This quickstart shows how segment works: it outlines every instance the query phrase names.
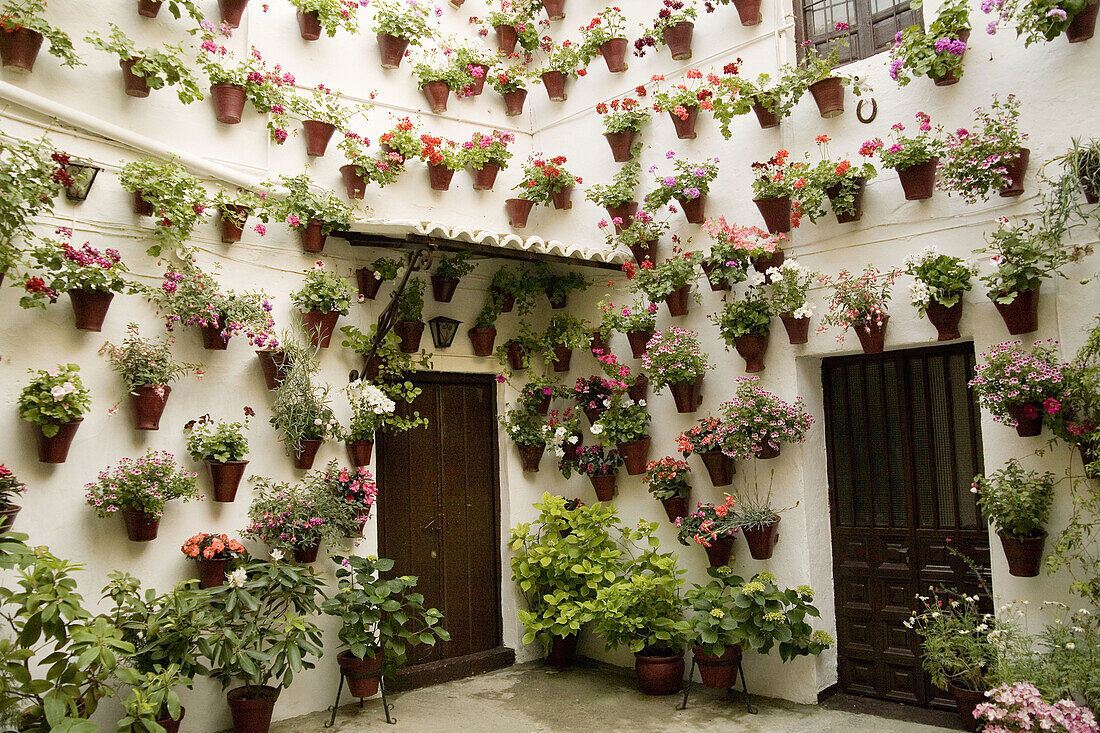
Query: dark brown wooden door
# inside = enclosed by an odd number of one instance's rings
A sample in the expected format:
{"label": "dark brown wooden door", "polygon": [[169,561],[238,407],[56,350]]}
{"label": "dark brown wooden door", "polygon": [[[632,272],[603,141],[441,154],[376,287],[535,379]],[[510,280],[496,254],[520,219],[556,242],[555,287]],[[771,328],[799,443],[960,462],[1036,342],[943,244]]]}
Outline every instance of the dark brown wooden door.
{"label": "dark brown wooden door", "polygon": [[911,704],[951,707],[953,703],[931,685],[921,667],[919,638],[902,625],[917,605],[916,593],[941,584],[976,593],[979,580],[947,549],[952,546],[977,563],[986,583],[989,579],[989,536],[969,489],[974,476],[983,470],[978,406],[967,384],[975,363],[972,343],[951,346],[826,359],[822,366],[824,392],[838,639],[839,679],[843,691]]}
{"label": "dark brown wooden door", "polygon": [[417,576],[427,605],[441,610],[452,641],[413,651],[407,676],[416,684],[452,679],[512,663],[515,654],[501,646],[499,487],[497,468],[496,385],[491,375],[424,373],[412,380],[423,391],[411,405],[400,406],[403,413],[419,412],[430,424],[396,436],[380,435],[378,447],[379,553],[395,561],[394,573]]}

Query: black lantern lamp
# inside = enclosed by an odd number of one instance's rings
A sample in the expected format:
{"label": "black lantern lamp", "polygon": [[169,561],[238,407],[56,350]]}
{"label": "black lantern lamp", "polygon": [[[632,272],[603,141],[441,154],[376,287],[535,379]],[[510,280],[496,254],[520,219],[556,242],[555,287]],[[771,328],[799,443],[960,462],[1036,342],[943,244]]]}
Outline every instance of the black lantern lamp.
{"label": "black lantern lamp", "polygon": [[92,163],[74,158],[65,166],[65,170],[72,179],[72,183],[65,188],[66,197],[70,201],[76,203],[84,201],[87,197],[98,173],[101,169]]}
{"label": "black lantern lamp", "polygon": [[451,346],[461,322],[444,316],[438,316],[429,320],[429,325],[431,330],[434,346],[437,348],[447,348]]}

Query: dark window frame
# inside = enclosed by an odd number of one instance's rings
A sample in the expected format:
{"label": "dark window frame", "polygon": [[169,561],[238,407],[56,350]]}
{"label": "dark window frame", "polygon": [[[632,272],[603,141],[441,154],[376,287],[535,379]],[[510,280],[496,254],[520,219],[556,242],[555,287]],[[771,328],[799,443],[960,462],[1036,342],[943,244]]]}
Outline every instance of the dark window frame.
{"label": "dark window frame", "polygon": [[[838,39],[848,36],[850,48],[847,57],[842,56],[839,66],[868,58],[889,50],[895,33],[915,23],[924,29],[923,8],[911,10],[908,0],[901,0],[888,9],[875,13],[871,0],[792,0],[798,60],[803,59],[807,46],[803,45],[807,40],[826,54],[831,44]],[[808,5],[825,8],[827,26],[824,33],[814,36],[807,36],[806,13]],[[834,29],[835,23],[845,19],[841,17],[829,17],[833,6],[838,5],[843,13],[846,4],[855,8],[855,17],[848,16],[849,30],[839,31]],[[889,43],[880,42],[876,48],[875,37],[876,28],[888,30]]]}

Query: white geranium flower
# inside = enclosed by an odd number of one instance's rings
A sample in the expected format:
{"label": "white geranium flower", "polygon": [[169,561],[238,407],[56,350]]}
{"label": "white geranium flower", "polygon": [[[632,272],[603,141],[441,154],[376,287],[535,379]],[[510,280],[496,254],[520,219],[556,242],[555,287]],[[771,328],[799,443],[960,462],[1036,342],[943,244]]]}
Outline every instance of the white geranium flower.
{"label": "white geranium flower", "polygon": [[646,401],[645,399],[641,399],[636,403],[641,407],[646,407],[647,405]]}
{"label": "white geranium flower", "polygon": [[807,303],[805,303],[797,309],[791,315],[796,318],[808,318],[812,317],[814,311],[812,306]]}
{"label": "white geranium flower", "polygon": [[270,553],[270,557],[273,562],[281,562],[284,558],[284,554],[281,550],[277,549],[273,549]]}
{"label": "white geranium flower", "polygon": [[754,269],[750,269],[747,274],[747,281],[750,286],[759,286],[765,282],[765,275]]}
{"label": "white geranium flower", "polygon": [[247,579],[247,574],[245,568],[239,568],[227,574],[227,583],[230,587],[243,588]]}
{"label": "white geranium flower", "polygon": [[590,430],[592,434],[597,436],[601,435],[604,431],[602,424],[596,423],[591,426]]}
{"label": "white geranium flower", "polygon": [[576,445],[579,441],[579,436],[575,435],[571,435],[568,439],[568,442],[573,445]]}
{"label": "white geranium flower", "polygon": [[61,400],[66,394],[61,385],[57,385],[51,388],[50,392],[52,396],[55,400]]}

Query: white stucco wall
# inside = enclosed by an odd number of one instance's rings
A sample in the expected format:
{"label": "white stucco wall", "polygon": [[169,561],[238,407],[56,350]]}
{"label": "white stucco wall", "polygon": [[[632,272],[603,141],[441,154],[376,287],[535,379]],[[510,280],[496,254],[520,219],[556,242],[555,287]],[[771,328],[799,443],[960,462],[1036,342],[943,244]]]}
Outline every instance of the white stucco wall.
{"label": "white stucco wall", "polygon": [[[195,332],[179,331],[176,357],[206,364],[207,376],[175,384],[159,433],[134,432],[126,403],[113,418],[106,409],[126,396],[98,350],[105,339],[120,339],[129,320],[155,336],[161,325],[150,305],[135,297],[116,297],[102,335],[75,331],[65,301],[43,312],[19,310],[15,289],[0,289],[0,402],[0,438],[9,449],[2,459],[30,486],[16,527],[61,556],[87,562],[80,588],[92,600],[112,569],[125,569],[161,590],[193,574],[178,545],[197,530],[234,532],[244,526],[249,494],[244,488],[234,504],[169,505],[156,543],[127,543],[117,520],[98,520],[83,502],[83,485],[103,468],[149,447],[170,450],[186,463],[182,423],[203,413],[235,418],[244,404],[254,407],[249,473],[291,480],[299,477],[267,423],[271,405],[255,357],[239,337],[225,352],[204,351]],[[846,69],[870,80],[880,111],[873,125],[858,124],[851,101],[844,116],[823,121],[808,96],[778,130],[761,130],[752,114],[734,122],[732,140],[723,141],[713,120],[701,119],[696,141],[675,141],[667,115],[657,116],[646,131],[642,167],[667,165],[664,152],[671,147],[683,158],[719,157],[722,170],[708,203],[708,213],[746,224],[760,223],[751,199],[749,165],[784,147],[799,156],[820,132],[830,134],[832,154],[854,154],[860,143],[923,109],[949,129],[969,123],[971,109],[1009,91],[1023,100],[1022,128],[1031,134],[1032,165],[1025,196],[967,207],[940,194],[928,202],[904,202],[892,171],[869,184],[862,223],[838,226],[831,216],[795,231],[789,251],[818,271],[898,266],[909,252],[933,243],[952,254],[969,255],[999,216],[1026,213],[1034,202],[1036,166],[1065,149],[1071,136],[1097,135],[1086,114],[1100,106],[1100,89],[1092,79],[1100,65],[1100,41],[1070,46],[1062,40],[1026,49],[1007,32],[991,38],[978,30],[966,58],[966,75],[958,85],[939,89],[923,78],[900,90],[887,78],[881,54]],[[459,171],[448,193],[429,192],[424,167],[414,164],[392,187],[368,189],[364,218],[413,219],[506,232],[502,201],[521,174],[519,165],[532,149],[569,156],[569,168],[590,183],[607,181],[615,170],[593,105],[623,95],[658,72],[672,77],[696,64],[705,71],[741,56],[745,75],[755,75],[795,56],[788,3],[766,0],[761,25],[744,29],[731,5],[697,23],[694,62],[671,62],[666,49],[631,61],[629,72],[611,76],[598,58],[585,78],[570,83],[568,102],[551,104],[540,86],[532,87],[524,116],[506,119],[501,98],[489,89],[479,99],[454,100],[446,115],[423,115],[426,131],[465,140],[476,129],[506,128],[516,133],[516,158],[493,192],[473,192],[468,174]],[[3,72],[0,99],[13,86],[155,139],[167,147],[260,177],[305,170],[318,181],[339,189],[337,141],[323,159],[307,160],[300,138],[270,146],[262,118],[248,110],[241,126],[218,125],[208,100],[185,108],[165,89],[139,101],[123,96],[117,62],[77,41],[88,68],[64,70],[43,53],[30,77]],[[772,462],[776,504],[798,507],[784,515],[781,540],[771,561],[753,562],[739,540],[734,567],[741,575],[770,569],[784,585],[812,584],[826,629],[834,633],[831,560],[820,390],[820,357],[859,350],[854,336],[841,346],[829,334],[813,335],[807,346],[791,347],[776,323],[762,384],[786,399],[803,396],[818,422],[802,447],[785,447],[781,458]],[[274,1],[266,15],[254,0],[232,44],[254,44],[308,87],[319,82],[362,100],[375,88],[379,99],[360,129],[374,139],[394,118],[425,106],[408,69],[381,70],[372,33],[302,42],[289,4]],[[145,256],[150,224],[133,216],[115,175],[120,164],[147,154],[81,130],[64,128],[14,103],[0,109],[5,134],[32,138],[47,129],[56,146],[106,166],[87,202],[75,207],[62,200],[40,227],[73,226],[78,240],[118,249],[145,283],[157,283],[162,269]],[[296,237],[274,223],[263,238],[247,230],[241,245],[223,246],[210,222],[194,235],[202,265],[220,264],[223,284],[240,290],[261,288],[274,297],[279,326],[288,325],[289,296],[315,257],[302,253]],[[64,465],[38,464],[30,431],[14,407],[28,369],[78,362],[94,402]],[[522,474],[515,448],[501,434],[501,464],[504,641],[524,660],[538,657],[538,649],[522,648],[505,541],[509,526],[535,517],[531,505],[545,490],[595,500],[587,479],[555,476],[548,456],[539,474]],[[717,368],[706,377],[704,405],[696,415],[678,415],[667,393],[651,397],[653,458],[674,453],[676,435],[730,396],[744,361],[726,350],[705,315],[719,308],[719,296],[703,284],[700,302],[675,324],[700,331]],[[1061,339],[1066,355],[1078,348],[1085,325],[1100,308],[1100,288],[1074,282],[1098,269],[1096,256],[1067,272],[1069,281],[1044,284],[1039,337]],[[180,41],[186,24],[164,14],[156,21],[140,19],[127,1],[51,5],[51,19],[77,39],[114,21],[142,46]],[[834,652],[786,665],[750,654],[746,662],[751,690],[809,703],[836,678]],[[605,215],[578,192],[571,212],[537,208],[525,234],[596,249],[603,239],[595,224]],[[284,718],[328,705],[337,677],[332,652],[281,695],[275,717]],[[961,333],[979,352],[1009,335],[979,286],[968,297]],[[904,282],[897,288],[886,345],[890,348],[931,345],[935,330],[908,305]],[[462,283],[451,305],[426,303],[425,320],[441,313],[471,323],[497,263],[488,261]],[[1064,578],[1011,579],[994,543],[994,587],[1003,598],[1064,599]],[[217,685],[202,679],[185,697],[190,730],[213,730],[230,725]],[[665,518],[641,480],[621,473],[616,504],[625,521]],[[1042,445],[982,418],[987,467]],[[495,373],[496,361],[472,357],[463,328],[450,351],[435,356],[435,369]],[[330,238],[322,259],[346,274],[379,255]],[[361,359],[336,345],[322,356],[323,377],[338,387]],[[552,32],[571,36],[603,3],[572,0]],[[465,17],[484,14],[486,2],[469,0],[459,12],[444,5],[442,23],[453,33],[473,36]],[[595,321],[605,273],[585,270],[598,285],[571,300],[571,311]],[[387,288],[340,320],[366,329],[386,303]],[[703,551],[685,547],[680,558],[691,582],[705,579]],[[694,458],[693,502],[721,499]],[[707,238],[676,214],[673,231],[696,247],[708,248]],[[631,34],[660,0],[634,0],[629,6]],[[565,382],[597,372],[594,359],[578,352]],[[629,654],[604,654],[600,641],[586,638],[581,651],[629,665]],[[1047,460],[1026,462],[1059,471],[1071,453],[1064,447]],[[1069,509],[1061,493],[1049,530],[1059,531]],[[342,457],[342,447],[328,442],[315,465]],[[665,521],[658,534],[666,547],[677,548],[674,528]],[[502,316],[498,344],[514,331],[517,315]],[[371,522],[359,550],[374,552],[377,528]],[[632,365],[623,336],[615,336],[612,347]],[[742,485],[752,466],[741,466],[732,490]],[[544,326],[547,308],[533,315],[533,326]],[[515,397],[510,388],[501,387],[501,405]],[[662,305],[658,327],[671,324]],[[206,0],[204,10],[216,16],[216,3]],[[975,28],[985,24],[975,8]],[[821,314],[823,293],[814,293]]]}

